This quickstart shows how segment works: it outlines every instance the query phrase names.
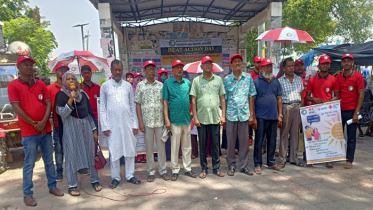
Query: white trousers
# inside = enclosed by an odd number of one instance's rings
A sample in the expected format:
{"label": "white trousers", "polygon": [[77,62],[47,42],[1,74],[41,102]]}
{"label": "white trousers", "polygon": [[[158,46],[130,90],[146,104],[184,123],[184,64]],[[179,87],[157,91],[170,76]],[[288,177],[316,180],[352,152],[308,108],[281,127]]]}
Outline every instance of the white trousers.
{"label": "white trousers", "polygon": [[145,137],[146,153],[146,157],[147,171],[149,175],[154,175],[155,173],[154,152],[154,142],[155,140],[157,146],[158,160],[158,168],[160,175],[162,175],[167,172],[166,166],[166,162],[165,143],[161,140],[162,134],[162,127],[151,128],[146,126],[145,127]]}
{"label": "white trousers", "polygon": [[191,151],[192,149],[191,142],[190,125],[185,125],[179,126],[172,124],[171,125],[171,130],[172,134],[171,139],[171,161],[172,173],[179,173],[180,169],[178,162],[179,150],[181,144],[182,158],[184,169],[184,171],[187,172],[191,171]]}
{"label": "white trousers", "polygon": [[[135,168],[135,157],[125,157],[125,170],[126,180],[130,180],[133,176],[134,178]],[[117,179],[115,180],[119,181],[121,180],[120,171],[120,159],[119,159],[115,161],[110,161],[111,172],[111,176],[112,180]]]}

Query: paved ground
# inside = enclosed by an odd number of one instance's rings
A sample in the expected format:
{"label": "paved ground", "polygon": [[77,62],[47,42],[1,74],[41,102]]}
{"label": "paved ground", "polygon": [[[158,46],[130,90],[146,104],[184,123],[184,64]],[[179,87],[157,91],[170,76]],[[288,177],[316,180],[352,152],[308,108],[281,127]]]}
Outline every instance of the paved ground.
{"label": "paved ground", "polygon": [[[136,176],[144,182],[139,186],[124,182],[116,189],[118,193],[137,195],[144,193],[150,193],[158,189],[166,193],[141,197],[130,197],[126,202],[117,202],[98,197],[90,196],[83,192],[80,197],[73,197],[67,194],[66,177],[63,182],[58,183],[58,187],[66,193],[64,197],[58,198],[48,194],[47,183],[44,171],[43,163],[40,159],[36,164],[34,171],[34,197],[38,203],[37,207],[32,209],[140,209],[219,209],[339,209],[372,209],[373,201],[373,178],[372,174],[373,168],[372,161],[373,137],[358,138],[354,167],[352,171],[343,169],[344,162],[337,163],[333,169],[328,169],[323,165],[319,165],[312,168],[303,168],[287,165],[283,173],[279,173],[263,168],[263,174],[250,177],[237,172],[234,177],[227,177],[222,178],[209,174],[206,179],[194,179],[181,175],[176,183],[171,181],[166,182],[161,179],[156,179],[154,183],[146,183],[146,164],[136,164]],[[22,149],[13,149],[14,163],[9,164],[10,169],[4,173],[0,175],[0,210],[21,209],[27,209],[22,200],[22,160],[24,156]],[[107,186],[106,182],[101,178],[104,189],[96,194],[89,183],[89,176],[80,176],[82,187],[92,194],[109,197],[113,199],[122,200],[126,198],[111,191]],[[110,170],[107,166],[101,173],[110,182]],[[199,160],[195,159],[192,164],[193,170],[199,173]],[[221,158],[223,172],[228,171],[224,154]],[[124,177],[124,166],[120,175]],[[170,168],[170,161],[166,164]],[[209,158],[209,164],[211,164],[211,158]]]}

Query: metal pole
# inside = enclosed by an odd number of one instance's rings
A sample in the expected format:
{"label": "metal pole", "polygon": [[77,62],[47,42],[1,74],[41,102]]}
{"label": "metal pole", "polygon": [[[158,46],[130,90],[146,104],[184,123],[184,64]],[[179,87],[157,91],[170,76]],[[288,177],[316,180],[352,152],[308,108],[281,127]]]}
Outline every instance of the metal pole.
{"label": "metal pole", "polygon": [[83,29],[83,25],[81,25],[81,27],[82,39],[83,51],[85,51],[84,40],[84,34]]}
{"label": "metal pole", "polygon": [[89,31],[88,29],[87,38],[87,45],[86,46],[88,52],[89,46]]}

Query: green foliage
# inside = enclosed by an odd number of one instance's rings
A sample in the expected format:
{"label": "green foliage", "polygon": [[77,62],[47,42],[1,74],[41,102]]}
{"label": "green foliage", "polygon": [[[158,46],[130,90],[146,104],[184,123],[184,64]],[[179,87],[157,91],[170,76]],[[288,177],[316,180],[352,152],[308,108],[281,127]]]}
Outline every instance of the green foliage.
{"label": "green foliage", "polygon": [[248,67],[253,65],[253,60],[256,55],[257,57],[258,41],[254,40],[258,37],[258,34],[257,29],[251,31],[246,34],[246,58]]}
{"label": "green foliage", "polygon": [[0,21],[9,21],[16,18],[21,17],[23,16],[22,12],[30,8],[25,4],[29,3],[29,1],[27,0],[0,0]]}
{"label": "green foliage", "polygon": [[81,77],[78,82],[81,84],[82,82],[83,84],[84,79]]}
{"label": "green foliage", "polygon": [[41,24],[30,18],[26,17],[20,17],[22,18],[13,19],[9,21],[5,21],[3,29],[4,35],[5,40],[7,45],[14,41],[22,41],[28,44],[32,51],[34,60],[36,61],[36,66],[41,69],[42,75],[46,75],[50,72],[47,66],[51,52],[56,49],[58,45],[54,35],[51,31],[44,29],[49,25],[46,23]]}
{"label": "green foliage", "polygon": [[372,34],[370,29],[373,25],[373,2],[370,0],[313,0],[289,0],[284,2],[283,13],[283,26],[287,26],[306,31],[313,37],[316,43],[314,44],[296,44],[291,46],[290,48],[296,51],[307,52],[310,48],[319,46],[320,44],[327,43],[332,36],[343,36],[346,42],[361,43],[366,41],[368,38],[372,38]]}
{"label": "green foliage", "polygon": [[102,86],[103,83],[107,81],[103,78],[102,78],[100,82],[100,86]]}

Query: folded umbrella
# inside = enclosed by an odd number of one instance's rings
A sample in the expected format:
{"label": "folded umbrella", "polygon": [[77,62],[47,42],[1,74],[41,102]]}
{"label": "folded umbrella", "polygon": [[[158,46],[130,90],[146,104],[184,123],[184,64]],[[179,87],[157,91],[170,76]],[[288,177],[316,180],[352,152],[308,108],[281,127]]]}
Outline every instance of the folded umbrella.
{"label": "folded umbrella", "polygon": [[[183,68],[184,71],[190,74],[204,73],[201,67],[201,61],[198,61],[196,62],[186,64]],[[224,71],[222,67],[215,63],[211,63],[213,64],[212,73],[220,73]]]}

